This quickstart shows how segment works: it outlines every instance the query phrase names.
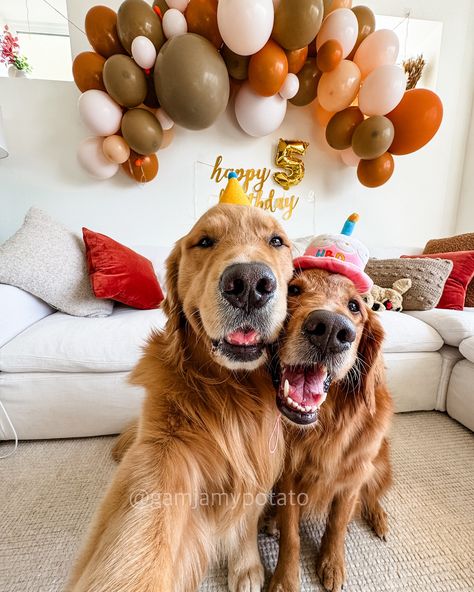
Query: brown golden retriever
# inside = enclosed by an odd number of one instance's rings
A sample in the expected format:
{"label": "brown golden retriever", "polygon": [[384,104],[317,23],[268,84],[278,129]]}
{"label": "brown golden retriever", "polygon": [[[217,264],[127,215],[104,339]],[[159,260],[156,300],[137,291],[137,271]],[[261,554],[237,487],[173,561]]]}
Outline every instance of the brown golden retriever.
{"label": "brown golden retriever", "polygon": [[347,527],[356,507],[360,503],[362,514],[380,538],[385,538],[387,531],[387,517],[379,501],[391,483],[391,472],[387,434],[392,413],[392,401],[386,386],[381,350],[383,330],[375,314],[367,308],[351,281],[343,276],[313,269],[298,272],[289,286],[288,323],[279,348],[280,368],[277,404],[286,419],[286,454],[285,469],[277,488],[288,499],[305,501],[279,507],[278,522],[281,530],[279,561],[269,589],[273,592],[295,592],[300,589],[299,562],[299,520],[303,518],[327,515],[327,522],[317,562],[317,570],[323,586],[330,591],[341,591],[345,578],[344,545]]}
{"label": "brown golden retriever", "polygon": [[279,419],[272,382],[265,369],[266,346],[277,339],[287,312],[287,285],[293,272],[288,238],[276,221],[256,208],[220,204],[206,213],[175,247],[167,262],[167,296],[163,306],[168,318],[165,330],[151,336],[143,357],[131,376],[134,383],[145,387],[146,397],[136,433],[128,448],[95,519],[90,536],[71,577],[68,590],[76,592],[168,592],[196,590],[211,561],[227,558],[231,592],[257,592],[264,582],[257,544],[257,523],[267,495],[283,469],[284,439],[275,428]]}

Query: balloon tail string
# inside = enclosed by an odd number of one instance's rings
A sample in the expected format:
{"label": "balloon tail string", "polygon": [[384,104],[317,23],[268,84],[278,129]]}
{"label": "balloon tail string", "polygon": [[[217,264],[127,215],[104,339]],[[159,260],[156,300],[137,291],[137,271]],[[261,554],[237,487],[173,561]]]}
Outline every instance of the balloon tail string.
{"label": "balloon tail string", "polygon": [[142,165],[140,166],[141,172],[141,177],[140,182],[141,184],[145,184],[146,182],[146,176]]}

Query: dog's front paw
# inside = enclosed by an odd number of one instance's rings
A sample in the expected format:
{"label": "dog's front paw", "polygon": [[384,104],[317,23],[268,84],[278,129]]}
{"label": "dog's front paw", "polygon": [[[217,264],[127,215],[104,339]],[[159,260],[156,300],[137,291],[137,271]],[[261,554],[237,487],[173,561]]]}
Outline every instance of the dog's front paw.
{"label": "dog's front paw", "polygon": [[343,556],[335,553],[324,552],[319,556],[317,571],[323,587],[330,592],[340,592],[342,589],[345,582],[345,564]]}
{"label": "dog's front paw", "polygon": [[230,592],[261,592],[264,581],[264,571],[263,567],[260,563],[241,570],[229,570],[228,583]]}
{"label": "dog's front paw", "polygon": [[364,517],[369,525],[373,530],[378,537],[384,541],[386,541],[389,532],[388,519],[387,513],[383,509],[379,503],[375,507],[370,510],[365,510]]}
{"label": "dog's front paw", "polygon": [[297,570],[293,573],[289,570],[281,570],[277,569],[271,580],[269,588],[269,592],[299,592],[300,588],[300,581],[299,570]]}

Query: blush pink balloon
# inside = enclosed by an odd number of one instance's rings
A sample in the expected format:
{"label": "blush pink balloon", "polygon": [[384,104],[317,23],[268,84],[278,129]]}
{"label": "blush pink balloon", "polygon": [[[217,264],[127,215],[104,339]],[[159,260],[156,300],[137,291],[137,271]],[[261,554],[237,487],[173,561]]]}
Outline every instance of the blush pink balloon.
{"label": "blush pink balloon", "polygon": [[184,12],[186,10],[188,3],[189,5],[189,0],[171,0],[167,1],[167,4],[170,9],[176,9],[180,11],[180,12]]}
{"label": "blush pink balloon", "polygon": [[341,159],[346,166],[353,167],[357,167],[361,159],[361,158],[356,155],[351,147],[341,151],[340,154]]}
{"label": "blush pink balloon", "polygon": [[131,49],[132,56],[138,66],[144,69],[151,69],[155,64],[157,53],[154,45],[146,36],[136,36],[132,42]]}
{"label": "blush pink balloon", "polygon": [[394,65],[385,65],[379,67],[367,76],[361,87],[359,95],[359,108],[366,116],[381,115],[385,115],[394,109],[400,102],[405,92],[407,79],[404,71],[401,67]]}
{"label": "blush pink balloon", "polygon": [[217,7],[218,28],[225,44],[235,53],[242,56],[253,55],[263,48],[270,37],[274,21],[274,8],[272,0],[219,0]]}
{"label": "blush pink balloon", "polygon": [[300,83],[298,78],[294,73],[289,73],[286,78],[279,92],[281,97],[288,100],[294,97],[298,92]]}
{"label": "blush pink balloon", "polygon": [[119,169],[119,165],[107,159],[103,151],[103,138],[99,137],[88,137],[79,144],[77,154],[79,162],[89,175],[98,179],[107,179],[115,175]]}
{"label": "blush pink balloon", "polygon": [[359,68],[351,61],[347,60],[343,60],[334,70],[323,74],[319,82],[317,96],[320,106],[327,111],[334,113],[342,110],[349,106],[355,99],[359,91],[361,78]]}
{"label": "blush pink balloon", "polygon": [[340,8],[335,10],[328,15],[323,22],[322,26],[316,38],[316,46],[318,51],[323,44],[329,40],[336,40],[342,45],[344,59],[353,49],[358,36],[358,21],[353,11],[346,8]]}
{"label": "blush pink balloon", "polygon": [[120,128],[122,117],[122,109],[106,92],[94,89],[92,89],[83,93],[79,98],[78,103],[79,113],[82,120],[92,133],[98,136],[107,136],[115,134]]}
{"label": "blush pink balloon", "polygon": [[170,8],[165,12],[163,16],[162,23],[163,31],[167,39],[170,39],[177,36],[187,33],[187,22],[185,17],[182,12],[174,8]]}
{"label": "blush pink balloon", "polygon": [[235,102],[235,109],[236,117],[241,128],[249,135],[255,137],[260,137],[265,136],[277,130],[280,126],[285,118],[287,107],[287,100],[281,97],[278,93],[269,97],[264,97],[254,92],[247,81],[238,92]]}
{"label": "blush pink balloon", "polygon": [[358,65],[363,79],[378,67],[384,65],[392,65],[396,63],[399,51],[399,40],[394,31],[387,29],[381,29],[374,32],[365,38],[355,53],[353,61]]}

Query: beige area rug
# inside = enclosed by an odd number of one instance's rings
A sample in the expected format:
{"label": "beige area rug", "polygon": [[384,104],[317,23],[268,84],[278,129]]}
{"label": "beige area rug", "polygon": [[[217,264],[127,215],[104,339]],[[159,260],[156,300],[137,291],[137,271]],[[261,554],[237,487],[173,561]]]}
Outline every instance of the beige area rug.
{"label": "beige area rug", "polygon": [[[433,412],[398,415],[395,419],[392,432],[395,485],[385,504],[390,517],[391,533],[388,542],[382,544],[361,521],[351,524],[347,540],[348,581],[345,591],[375,592],[472,592],[474,588],[474,435],[445,415]],[[114,469],[110,456],[113,438],[21,443],[15,456],[0,462],[0,592],[58,592],[62,590],[70,566],[95,507]],[[315,572],[315,555],[322,532],[321,525],[305,524],[302,529],[303,591],[322,591]],[[277,555],[277,541],[270,536],[260,535],[260,547],[268,574],[274,568]],[[222,591],[227,590],[225,572],[215,570],[201,587],[203,591]],[[8,444],[0,446],[0,454],[6,452]]]}

